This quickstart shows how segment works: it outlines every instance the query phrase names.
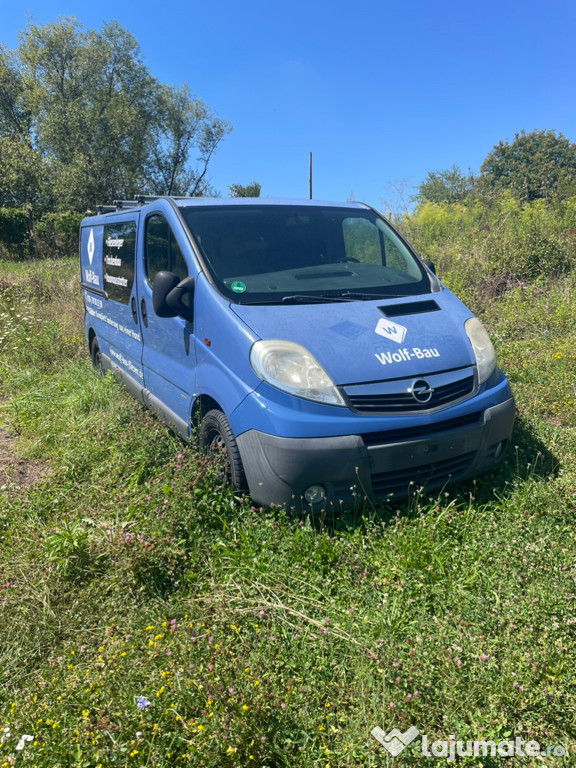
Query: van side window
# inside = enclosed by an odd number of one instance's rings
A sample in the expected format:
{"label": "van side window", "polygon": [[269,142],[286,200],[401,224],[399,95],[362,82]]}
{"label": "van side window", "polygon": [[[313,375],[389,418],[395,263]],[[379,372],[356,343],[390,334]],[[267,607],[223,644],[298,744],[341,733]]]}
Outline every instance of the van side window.
{"label": "van side window", "polygon": [[103,231],[102,270],[105,288],[109,299],[128,305],[130,299],[134,277],[136,233],[136,221],[129,221],[106,224]]}
{"label": "van side window", "polygon": [[147,281],[152,284],[157,273],[164,270],[173,272],[182,280],[188,276],[189,272],[183,255],[171,229],[165,218],[157,213],[147,219],[146,224],[145,245],[144,264]]}

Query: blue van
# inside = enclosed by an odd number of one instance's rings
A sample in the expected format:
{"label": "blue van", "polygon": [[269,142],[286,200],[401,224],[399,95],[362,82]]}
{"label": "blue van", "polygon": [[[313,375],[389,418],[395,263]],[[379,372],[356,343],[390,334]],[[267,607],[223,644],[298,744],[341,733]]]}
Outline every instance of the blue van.
{"label": "blue van", "polygon": [[204,447],[224,452],[226,475],[233,488],[248,491],[256,504],[318,509],[346,509],[363,502],[398,497],[420,488],[437,489],[492,469],[501,458],[513,427],[514,401],[507,380],[497,366],[492,344],[480,321],[436,278],[432,264],[422,262],[400,234],[375,211],[365,204],[263,199],[145,198],[117,204],[81,221],[80,259],[86,338],[94,365],[117,372],[129,391],[186,439],[197,438]]}

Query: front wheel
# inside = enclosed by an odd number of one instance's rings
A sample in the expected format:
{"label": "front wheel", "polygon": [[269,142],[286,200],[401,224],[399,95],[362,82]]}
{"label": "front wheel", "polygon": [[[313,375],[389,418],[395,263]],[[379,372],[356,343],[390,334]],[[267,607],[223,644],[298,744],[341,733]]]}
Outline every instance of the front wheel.
{"label": "front wheel", "polygon": [[221,463],[223,474],[223,480],[234,490],[241,491],[247,489],[246,479],[238,447],[234,436],[226,417],[222,411],[214,409],[208,412],[202,419],[200,440],[202,448],[215,455]]}

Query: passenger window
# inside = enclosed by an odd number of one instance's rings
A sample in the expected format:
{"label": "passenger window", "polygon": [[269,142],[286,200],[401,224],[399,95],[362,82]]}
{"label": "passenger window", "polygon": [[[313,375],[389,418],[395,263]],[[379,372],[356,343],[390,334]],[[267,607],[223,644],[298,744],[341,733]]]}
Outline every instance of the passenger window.
{"label": "passenger window", "polygon": [[189,272],[184,257],[169,225],[162,215],[155,214],[148,218],[146,224],[144,265],[147,280],[151,285],[158,271],[170,271],[174,273],[182,280],[188,276]]}
{"label": "passenger window", "polygon": [[345,255],[345,260],[356,261],[367,264],[372,264],[382,266],[383,262],[382,258],[381,241],[381,237],[380,232],[376,226],[365,218],[360,217],[356,218],[345,218],[342,225],[344,241]]}
{"label": "passenger window", "polygon": [[136,232],[136,222],[130,221],[104,225],[102,257],[103,261],[102,270],[105,288],[109,299],[114,300],[126,305],[129,303],[133,284],[134,274]]}

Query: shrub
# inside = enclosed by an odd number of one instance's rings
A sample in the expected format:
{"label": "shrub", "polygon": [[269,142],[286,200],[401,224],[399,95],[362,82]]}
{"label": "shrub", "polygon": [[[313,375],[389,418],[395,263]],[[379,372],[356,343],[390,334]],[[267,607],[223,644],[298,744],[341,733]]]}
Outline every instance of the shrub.
{"label": "shrub", "polygon": [[0,248],[3,255],[11,257],[17,256],[21,258],[27,253],[28,233],[28,227],[29,223],[27,210],[19,208],[0,208]]}
{"label": "shrub", "polygon": [[33,238],[35,252],[38,257],[59,258],[73,255],[78,252],[79,242],[79,229],[83,214],[70,211],[45,214],[35,226]]}

